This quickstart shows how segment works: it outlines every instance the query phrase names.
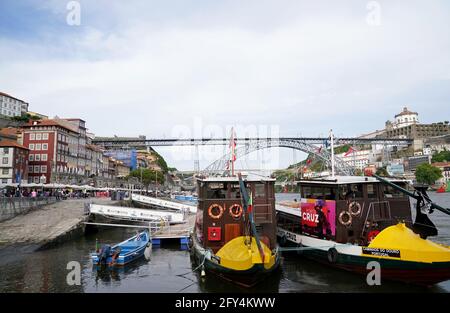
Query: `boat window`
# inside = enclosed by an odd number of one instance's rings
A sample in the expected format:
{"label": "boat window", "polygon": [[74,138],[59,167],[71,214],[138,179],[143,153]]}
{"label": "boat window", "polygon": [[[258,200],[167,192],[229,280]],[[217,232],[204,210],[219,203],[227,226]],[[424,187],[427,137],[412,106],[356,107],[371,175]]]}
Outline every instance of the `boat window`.
{"label": "boat window", "polygon": [[336,200],[337,190],[337,188],[325,188],[325,200]]}
{"label": "boat window", "polygon": [[388,185],[383,185],[383,192],[385,196],[385,198],[404,198],[405,196],[406,195],[401,192]]}
{"label": "boat window", "polygon": [[220,199],[227,198],[227,184],[225,183],[209,183],[207,187],[207,198],[210,199]]}
{"label": "boat window", "polygon": [[240,199],[241,197],[240,191],[240,187],[239,184],[231,184],[231,191],[230,198],[235,199]]}
{"label": "boat window", "polygon": [[302,186],[301,189],[301,193],[303,198],[311,198],[312,196],[312,188],[309,186]]}
{"label": "boat window", "polygon": [[281,213],[277,213],[277,226],[281,228],[288,231],[300,234],[302,231],[301,222],[301,218],[298,216],[293,216],[295,215],[289,216]]}
{"label": "boat window", "polygon": [[265,198],[265,184],[264,184],[259,183],[255,184],[255,197],[260,198]]}
{"label": "boat window", "polygon": [[354,198],[363,198],[363,185],[361,184],[348,184],[347,186],[347,190],[345,194],[345,198],[346,200]]}
{"label": "boat window", "polygon": [[367,192],[368,198],[375,198],[379,197],[377,195],[376,185],[372,184],[368,184],[366,185],[367,187]]}

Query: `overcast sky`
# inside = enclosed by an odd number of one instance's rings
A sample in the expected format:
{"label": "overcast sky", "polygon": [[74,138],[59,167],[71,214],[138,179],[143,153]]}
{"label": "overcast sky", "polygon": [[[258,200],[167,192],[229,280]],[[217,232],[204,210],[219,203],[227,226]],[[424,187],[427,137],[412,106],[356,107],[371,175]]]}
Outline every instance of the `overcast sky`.
{"label": "overcast sky", "polygon": [[[165,137],[226,137],[231,126],[241,127],[241,136],[253,135],[250,129],[286,136],[325,136],[331,127],[337,136],[353,136],[380,128],[405,106],[418,112],[421,122],[435,122],[450,119],[450,1],[266,1],[262,0],[232,1],[144,1],[80,0],[80,25],[69,25],[66,17],[74,17],[75,11],[67,8],[68,0],[0,0],[0,90],[29,102],[31,110],[52,116],[84,118],[90,130],[98,135]],[[193,162],[189,151],[180,149],[159,149],[171,165],[181,168],[192,168]],[[284,167],[293,161],[294,154],[288,149],[272,149],[268,167]],[[201,161],[201,166],[223,153],[224,147],[218,147]]]}

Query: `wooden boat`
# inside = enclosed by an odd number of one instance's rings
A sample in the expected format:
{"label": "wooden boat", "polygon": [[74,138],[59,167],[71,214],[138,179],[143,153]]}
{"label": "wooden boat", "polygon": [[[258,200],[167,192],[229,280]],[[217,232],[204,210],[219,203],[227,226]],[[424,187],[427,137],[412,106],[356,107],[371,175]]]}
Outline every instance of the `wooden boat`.
{"label": "wooden boat", "polygon": [[[297,207],[277,206],[278,237],[281,245],[291,246],[306,257],[340,269],[367,275],[370,271],[367,267],[370,261],[378,261],[381,267],[381,279],[393,280],[422,285],[431,285],[450,279],[450,247],[430,241],[427,237],[437,235],[437,229],[428,217],[423,211],[427,209],[440,211],[450,215],[450,210],[441,207],[431,201],[426,192],[426,187],[416,186],[414,193],[406,190],[404,181],[396,180],[389,180],[373,175],[374,177],[339,176],[318,180],[299,180],[302,199]],[[416,200],[416,219],[413,224],[409,196]]]}
{"label": "wooden boat", "polygon": [[91,254],[91,259],[94,265],[121,266],[128,264],[144,256],[147,249],[147,255],[151,249],[151,240],[148,231],[144,231],[126,240],[111,247],[110,245],[103,245],[100,249],[96,249],[97,251]]}
{"label": "wooden boat", "polygon": [[196,222],[190,238],[191,253],[199,268],[206,274],[211,273],[245,287],[251,287],[260,282],[279,267],[280,259],[276,237],[274,179],[266,178],[245,178],[233,176],[227,177],[213,177],[197,178],[198,194],[198,206],[196,216]]}

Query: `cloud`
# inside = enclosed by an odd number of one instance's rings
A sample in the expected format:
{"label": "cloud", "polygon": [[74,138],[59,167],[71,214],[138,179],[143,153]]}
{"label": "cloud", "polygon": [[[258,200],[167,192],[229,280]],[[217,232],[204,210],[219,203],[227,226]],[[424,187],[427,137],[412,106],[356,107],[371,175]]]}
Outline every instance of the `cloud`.
{"label": "cloud", "polygon": [[[350,1],[348,6],[322,1],[313,4],[299,1],[261,1],[175,2],[138,1],[132,2],[82,1],[82,26],[70,27],[64,24],[65,0],[31,4],[38,13],[54,17],[55,22],[40,29],[41,23],[28,22],[37,29],[28,40],[16,40],[14,35],[0,37],[0,85],[3,91],[13,94],[30,102],[32,110],[59,116],[79,116],[87,120],[89,129],[100,135],[133,135],[144,134],[149,137],[170,136],[177,125],[191,126],[196,118],[201,118],[204,125],[216,125],[223,129],[230,125],[279,125],[281,135],[290,136],[299,134],[310,136],[325,135],[331,127],[339,134],[350,136],[382,128],[385,122],[406,104],[429,120],[435,117],[427,114],[431,107],[438,107],[442,116],[450,113],[448,106],[442,107],[443,101],[448,101],[450,40],[446,34],[449,24],[449,11],[447,2],[422,3],[410,1],[403,5],[381,0],[382,16],[380,27],[372,27],[366,23],[367,10],[365,1]],[[425,101],[429,97],[433,103]]]}

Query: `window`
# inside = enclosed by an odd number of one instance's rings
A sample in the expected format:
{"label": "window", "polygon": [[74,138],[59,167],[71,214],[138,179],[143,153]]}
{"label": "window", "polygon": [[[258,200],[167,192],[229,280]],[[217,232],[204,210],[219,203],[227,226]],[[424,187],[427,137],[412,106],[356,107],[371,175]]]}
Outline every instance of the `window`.
{"label": "window", "polygon": [[41,173],[47,173],[47,166],[41,166]]}
{"label": "window", "polygon": [[265,192],[265,184],[257,183],[259,184],[255,184],[255,197],[258,198],[264,198],[266,193]]}
{"label": "window", "polygon": [[48,159],[48,155],[46,154],[42,154],[41,157],[41,161],[47,161]]}
{"label": "window", "polygon": [[374,199],[372,198],[377,198],[377,193],[376,186],[373,184],[367,184],[367,190],[368,198]]}
{"label": "window", "polygon": [[5,175],[9,174],[9,169],[3,169],[2,172],[3,175]]}
{"label": "window", "polygon": [[7,157],[4,157],[2,161],[2,164],[8,164],[8,160],[9,161]]}
{"label": "window", "polygon": [[42,149],[42,145],[40,144],[36,144],[36,149],[34,149],[38,151]]}
{"label": "window", "polygon": [[207,198],[210,199],[222,199],[226,198],[227,192],[227,185],[224,183],[210,183],[208,184],[207,193]]}
{"label": "window", "polygon": [[35,150],[35,145],[33,144],[29,144],[29,149],[31,150]]}
{"label": "window", "polygon": [[43,141],[44,140],[48,140],[49,138],[49,134],[47,133],[43,133],[42,136]]}
{"label": "window", "polygon": [[36,140],[42,140],[42,135],[43,134],[40,133],[36,134]]}
{"label": "window", "polygon": [[[402,198],[406,197],[406,195],[399,191],[388,185],[383,185],[383,192],[386,198]],[[396,185],[401,185],[399,186],[403,188],[407,187],[403,184],[396,183]]]}
{"label": "window", "polygon": [[34,161],[34,154],[30,154],[29,157],[29,161]]}
{"label": "window", "polygon": [[347,187],[347,191],[345,195],[345,199],[358,198],[363,198],[363,185],[361,184],[348,184]]}
{"label": "window", "polygon": [[9,152],[9,148],[3,148],[3,150],[4,154],[8,154]]}
{"label": "window", "polygon": [[39,183],[39,178],[40,177],[36,176],[34,178],[34,183]]}
{"label": "window", "polygon": [[7,184],[8,182],[8,180],[6,179],[2,179],[2,184]]}
{"label": "window", "polygon": [[33,166],[30,166],[28,167],[29,173],[33,173]]}
{"label": "window", "polygon": [[48,151],[48,144],[42,144],[42,150],[46,151],[47,149]]}
{"label": "window", "polygon": [[35,161],[40,161],[41,160],[40,155],[41,154],[36,154],[35,157]]}
{"label": "window", "polygon": [[40,166],[34,166],[34,173],[40,173]]}
{"label": "window", "polygon": [[31,133],[30,136],[30,140],[36,140],[36,134],[35,133]]}

